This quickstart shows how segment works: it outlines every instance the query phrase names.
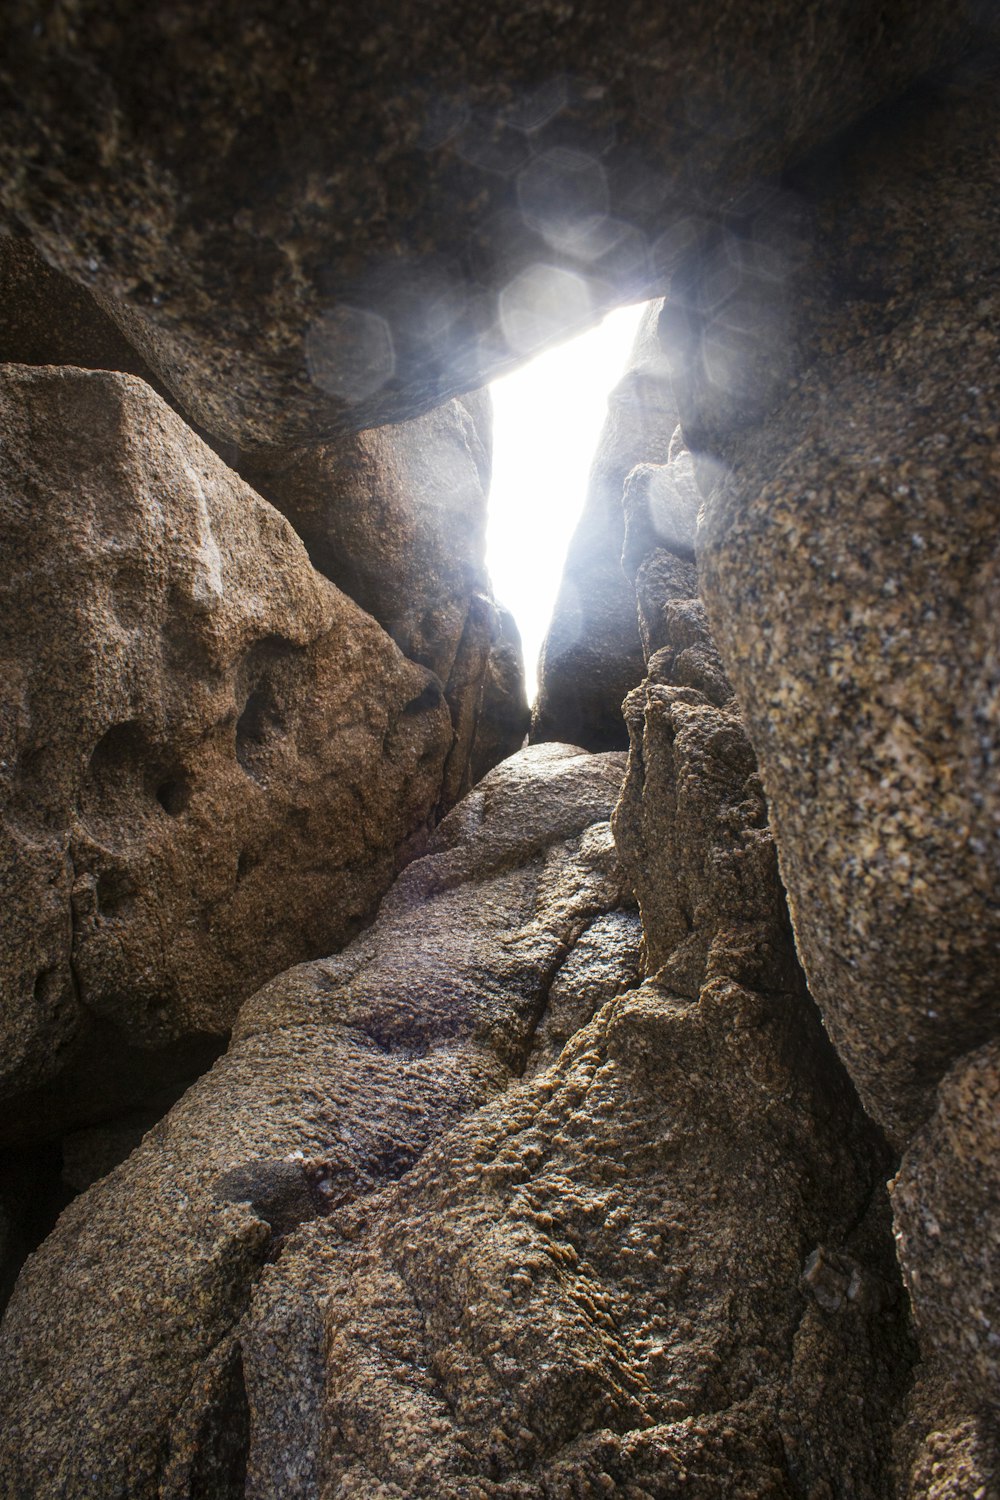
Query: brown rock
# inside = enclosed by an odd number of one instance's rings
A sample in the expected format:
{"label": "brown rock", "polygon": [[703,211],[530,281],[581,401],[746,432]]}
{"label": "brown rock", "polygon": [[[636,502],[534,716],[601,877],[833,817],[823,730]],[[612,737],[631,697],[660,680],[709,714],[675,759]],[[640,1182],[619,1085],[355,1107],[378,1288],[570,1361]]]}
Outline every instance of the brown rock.
{"label": "brown rock", "polygon": [[525,743],[530,723],[530,710],[527,702],[523,652],[520,633],[513,615],[502,606],[498,606],[500,633],[491,650],[484,682],[470,772],[473,784],[479,781],[488,770],[519,750]]}
{"label": "brown rock", "polygon": [[1000,1283],[997,1276],[997,1254],[1000,1243],[1000,1046],[995,1041],[957,1064],[942,1082],[935,1113],[910,1144],[891,1189],[899,1258],[912,1302],[923,1359],[900,1442],[901,1492],[908,1496],[990,1495],[1000,1484],[1000,1428],[996,1416],[996,1394],[1000,1384]]}
{"label": "brown rock", "polygon": [[[621,780],[621,756],[589,757],[567,746],[527,750],[493,773],[439,826],[424,857],[409,866],[385,901],[373,926],[337,957],[292,969],[263,988],[240,1013],[230,1050],[147,1137],[125,1164],[74,1202],[22,1274],[3,1326],[1,1394],[5,1439],[4,1494],[96,1500],[100,1497],[242,1493],[248,1435],[244,1376],[233,1333],[254,1353],[253,1431],[276,1420],[257,1390],[278,1351],[262,1317],[238,1328],[263,1265],[295,1227],[401,1175],[459,1115],[501,1090],[523,1069],[552,980],[594,918],[627,900],[606,820]],[[288,1431],[301,1429],[306,1390],[279,1414]],[[290,1353],[293,1367],[309,1360],[306,1337]],[[292,1319],[292,1302],[270,1311],[275,1321]],[[292,1494],[292,1488],[264,1486],[260,1494]],[[305,1447],[293,1459],[300,1468],[311,1457]]]}
{"label": "brown rock", "polygon": [[530,349],[659,284],[702,213],[757,173],[777,170],[937,62],[968,28],[965,12],[943,0],[892,0],[869,14],[847,0],[822,5],[754,0],[722,18],[693,0],[681,6],[617,8],[592,0],[574,8],[517,3],[495,17],[451,0],[432,9],[402,0],[391,11],[353,14],[264,0],[251,16],[187,1],[108,14],[101,0],[71,0],[44,18],[28,0],[5,6],[0,41],[0,177],[3,212],[29,232],[46,260],[110,299],[127,336],[195,422],[243,448],[322,442],[345,424],[358,429],[407,418],[489,378]]}
{"label": "brown rock", "polygon": [[189,1073],[212,1058],[243,997],[272,972],[341,943],[365,920],[437,801],[452,732],[435,678],[406,659],[373,620],[312,569],[291,527],[219,461],[144,384],[129,376],[8,366],[2,379],[0,473],[7,572],[2,583],[2,818],[3,1132],[58,1129],[139,1099],[159,1072]]}
{"label": "brown rock", "polygon": [[240,462],[249,481],[293,522],[315,565],[381,623],[407,657],[432,670],[442,683],[456,736],[444,775],[441,804],[445,811],[471,786],[470,760],[490,656],[499,627],[485,564],[486,501],[491,469],[491,410],[488,392],[479,392],[408,422],[343,437],[327,445],[253,455]]}
{"label": "brown rock", "polygon": [[[298,1234],[260,1281],[242,1336],[244,1378],[255,1419],[246,1481],[249,1494],[412,1497],[668,1496],[851,1495],[886,1498],[891,1492],[891,1421],[911,1359],[882,1186],[888,1158],[831,1050],[796,966],[770,839],[745,784],[753,756],[735,711],[723,714],[694,690],[651,685],[711,725],[689,762],[687,816],[670,851],[687,839],[685,875],[649,900],[648,856],[622,837],[623,810],[642,800],[661,833],[677,821],[653,780],[670,739],[652,701],[643,753],[635,743],[615,827],[647,920],[667,955],[656,977],[608,1002],[551,1065],[463,1121],[397,1185]],[[593,972],[583,939],[560,975],[560,1010],[585,996]],[[700,945],[697,974],[683,924],[669,943],[670,908],[692,910]],[[591,928],[597,952],[614,960],[605,916]],[[732,877],[740,860],[753,865],[749,882]],[[675,974],[691,981],[691,999],[673,987]]]}
{"label": "brown rock", "polygon": [[984,66],[920,97],[893,127],[851,143],[836,171],[817,169],[815,221],[836,227],[815,253],[881,274],[843,308],[807,309],[804,346],[813,363],[762,424],[718,445],[731,467],[708,501],[699,551],[710,615],[747,717],[770,801],[800,952],[828,1029],[868,1108],[901,1145],[933,1107],[936,1084],[955,1060],[994,1035],[1000,940],[995,893],[998,875],[995,605],[999,583],[992,500],[1000,477],[1000,415],[996,387],[1000,304],[991,286],[997,235],[996,158],[998,74]]}

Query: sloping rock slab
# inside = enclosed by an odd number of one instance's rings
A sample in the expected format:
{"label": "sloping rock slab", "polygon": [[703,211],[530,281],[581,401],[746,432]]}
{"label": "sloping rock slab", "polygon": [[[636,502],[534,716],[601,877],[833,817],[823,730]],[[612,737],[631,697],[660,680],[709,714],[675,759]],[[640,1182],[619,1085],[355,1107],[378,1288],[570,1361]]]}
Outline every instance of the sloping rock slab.
{"label": "sloping rock slab", "polygon": [[[566,746],[546,746],[523,752],[492,773],[438,828],[426,856],[410,865],[387,898],[374,925],[339,956],[291,970],[266,986],[241,1011],[229,1053],[181,1101],[122,1166],[74,1202],[23,1271],[4,1322],[0,1351],[5,1496],[91,1500],[107,1497],[241,1493],[246,1400],[232,1334],[264,1265],[295,1227],[403,1174],[448,1125],[501,1090],[524,1068],[549,987],[590,922],[627,901],[607,821],[625,769],[622,756],[591,757]],[[300,1399],[292,1393],[286,1419],[294,1422]]]}

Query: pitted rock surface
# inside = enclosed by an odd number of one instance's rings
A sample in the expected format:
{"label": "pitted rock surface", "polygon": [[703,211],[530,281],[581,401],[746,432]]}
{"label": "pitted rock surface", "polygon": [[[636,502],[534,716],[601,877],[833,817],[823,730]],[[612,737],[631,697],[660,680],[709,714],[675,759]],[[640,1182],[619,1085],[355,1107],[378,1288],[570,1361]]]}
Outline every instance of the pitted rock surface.
{"label": "pitted rock surface", "polygon": [[6,567],[0,586],[2,855],[3,1131],[8,1137],[103,1118],[132,1098],[130,1073],[178,1067],[177,1051],[220,1044],[243,998],[271,974],[341,943],[366,919],[437,803],[452,732],[436,679],[406,659],[377,623],[313,570],[289,524],[220,462],[139,379],[120,375],[7,365],[0,380],[0,486]]}
{"label": "pitted rock surface", "polygon": [[[218,1442],[220,1431],[244,1431],[246,1396],[233,1336],[263,1265],[296,1226],[401,1175],[451,1123],[504,1088],[524,1069],[549,987],[575,944],[596,918],[628,901],[606,821],[621,783],[623,756],[587,756],[568,746],[528,749],[496,770],[438,827],[425,856],[409,866],[386,899],[373,926],[337,957],[296,968],[273,980],[242,1008],[228,1053],[149,1134],[128,1161],[74,1202],[22,1273],[2,1329],[4,1495],[90,1499],[198,1493],[201,1482],[219,1484],[247,1461]],[[301,1402],[293,1395],[283,1420],[293,1423]]]}
{"label": "pitted rock surface", "polygon": [[[891,1424],[912,1357],[883,1184],[889,1158],[825,1037],[795,961],[770,838],[744,785],[753,756],[732,702],[724,715],[693,688],[673,688],[665,669],[658,689],[724,723],[726,744],[741,738],[741,753],[702,758],[702,788],[675,840],[687,840],[685,872],[697,871],[699,900],[661,884],[653,897],[665,956],[656,976],[608,1001],[552,1062],[544,1046],[529,1079],[460,1123],[400,1183],[301,1231],[260,1280],[240,1340],[252,1420],[246,1490],[250,1496],[539,1499],[555,1495],[730,1496],[891,1495]],[[663,755],[670,738],[652,704],[644,743],[635,742],[615,824],[625,863],[642,896],[650,856],[621,835],[624,809],[647,800],[646,819],[669,829],[673,812],[641,769]],[[548,991],[552,1020],[598,976],[587,943],[614,965],[613,930],[625,913],[598,918]],[[726,825],[737,863],[748,836],[756,849],[750,889],[733,879],[720,832]],[[695,954],[664,907],[691,908],[699,939]]]}
{"label": "pitted rock surface", "polygon": [[847,0],[807,4],[756,0],[716,12],[693,0],[668,8],[511,0],[499,15],[450,0],[433,8],[403,0],[387,11],[318,10],[303,0],[261,0],[251,15],[228,4],[121,8],[111,17],[101,0],[68,0],[43,17],[30,0],[12,0],[0,27],[0,207],[52,264],[100,292],[136,348],[198,426],[243,448],[299,445],[413,416],[486,381],[535,349],[591,321],[604,308],[657,291],[704,216],[755,175],[779,169],[941,60],[968,30],[967,10],[943,0],[890,0],[870,12]]}

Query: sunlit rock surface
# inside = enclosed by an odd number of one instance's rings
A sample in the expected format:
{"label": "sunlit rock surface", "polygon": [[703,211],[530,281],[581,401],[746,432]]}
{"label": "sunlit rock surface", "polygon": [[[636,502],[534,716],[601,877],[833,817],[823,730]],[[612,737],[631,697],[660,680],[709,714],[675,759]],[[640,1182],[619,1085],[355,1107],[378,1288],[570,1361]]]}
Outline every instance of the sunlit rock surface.
{"label": "sunlit rock surface", "polygon": [[[664,648],[630,708],[635,738],[614,827],[627,872],[641,894],[646,930],[675,931],[645,963],[656,971],[639,989],[628,984],[522,1085],[464,1120],[398,1184],[300,1233],[262,1278],[245,1327],[242,1359],[251,1409],[248,1495],[527,1497],[605,1493],[634,1496],[891,1495],[891,1422],[912,1358],[883,1182],[889,1158],[827,1042],[795,961],[759,790],[747,791],[754,760],[732,700],[723,712],[693,686],[672,684]],[[598,919],[559,974],[563,1006],[596,975],[587,940],[609,962],[624,913]],[[676,762],[665,704],[690,715],[702,754]],[[671,888],[649,881],[649,864],[674,854],[681,869]],[[630,830],[643,819],[660,834],[654,848],[641,847]]]}
{"label": "sunlit rock surface", "polygon": [[605,307],[658,290],[706,213],[759,172],[775,171],[939,61],[967,30],[965,9],[943,0],[895,0],[864,12],[851,0],[808,6],[757,0],[722,15],[694,0],[669,7],[510,3],[498,14],[449,0],[432,8],[407,0],[372,12],[266,0],[250,14],[188,1],[108,12],[101,0],[70,0],[44,13],[30,0],[12,0],[0,18],[0,209],[52,263],[107,297],[132,343],[196,424],[240,448],[320,442],[338,430],[406,419],[488,379],[554,337],[586,325]]}
{"label": "sunlit rock surface", "polygon": [[3,1134],[52,1133],[77,1119],[98,1118],[132,1097],[143,1069],[156,1081],[156,1053],[167,1068],[177,1048],[225,1035],[242,999],[273,972],[342,943],[367,918],[436,804],[453,733],[435,677],[406,659],[378,624],[312,568],[290,525],[221,463],[139,379],[104,373],[5,365],[0,380],[0,490],[5,568],[0,584],[2,891]]}
{"label": "sunlit rock surface", "polygon": [[407,657],[432,670],[441,682],[455,731],[442,786],[441,806],[447,810],[472,784],[470,761],[492,651],[501,628],[485,566],[486,502],[490,479],[492,442],[489,393],[479,391],[405,423],[342,437],[331,443],[308,448],[272,451],[245,459],[245,476],[293,522],[315,565],[380,622]]}
{"label": "sunlit rock surface", "polygon": [[569,739],[595,750],[625,747],[628,737],[622,716],[622,701],[643,675],[643,655],[637,623],[635,590],[620,563],[625,530],[621,498],[625,477],[637,463],[665,461],[677,419],[669,372],[657,334],[658,301],[645,311],[624,374],[608,398],[608,416],[598,440],[583,513],[570,544],[553,615],[540,655],[538,698],[533,712],[532,741]]}
{"label": "sunlit rock surface", "polygon": [[[629,903],[607,821],[621,782],[625,759],[551,745],[526,751],[497,770],[440,825],[425,855],[402,874],[370,929],[337,957],[293,969],[268,984],[242,1009],[228,1054],[193,1088],[123,1166],[75,1202],[24,1271],[3,1327],[0,1390],[5,1438],[3,1494],[62,1497],[240,1494],[247,1460],[247,1390],[255,1424],[277,1422],[302,1437],[295,1465],[310,1461],[305,1388],[274,1413],[260,1385],[311,1360],[321,1310],[311,1307],[300,1337],[294,1304],[269,1302],[266,1316],[250,1306],[255,1283],[298,1224],[342,1207],[403,1173],[456,1118],[506,1087],[525,1067],[549,991],[594,920]],[[239,1348],[254,1365],[243,1386]],[[288,1340],[267,1321],[289,1323]],[[292,1494],[279,1483],[263,1494]],[[594,1006],[608,992],[592,988]]]}

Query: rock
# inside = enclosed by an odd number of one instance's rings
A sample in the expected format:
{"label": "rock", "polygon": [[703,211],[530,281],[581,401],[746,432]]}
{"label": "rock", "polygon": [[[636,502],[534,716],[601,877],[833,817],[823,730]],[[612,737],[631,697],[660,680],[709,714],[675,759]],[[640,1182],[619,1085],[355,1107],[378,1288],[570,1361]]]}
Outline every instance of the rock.
{"label": "rock", "polygon": [[471,780],[474,785],[493,767],[523,747],[530,724],[530,711],[526,695],[524,661],[520,632],[511,612],[498,605],[500,632],[491,650],[484,682],[470,769]]}
{"label": "rock", "polygon": [[[535,1497],[564,1493],[664,1495],[681,1486],[694,1497],[822,1492],[886,1495],[887,1381],[898,1390],[899,1302],[879,1301],[889,1285],[876,1258],[860,1271],[869,1293],[835,1314],[818,1313],[826,1368],[803,1332],[813,1319],[798,1288],[799,1248],[831,1230],[842,1238],[861,1176],[864,1128],[857,1110],[845,1140],[837,1110],[802,1083],[791,1049],[821,1045],[814,1017],[805,1028],[738,985],[714,986],[700,1005],[687,1005],[650,983],[605,1006],[549,1070],[464,1121],[396,1187],[298,1237],[261,1281],[244,1350],[246,1377],[259,1422],[250,1451],[250,1494]],[[316,1355],[300,1357],[311,1304]],[[798,1152],[783,1151],[761,1120],[767,1114],[784,1144],[794,1137]]]}
{"label": "rock", "polygon": [[351,435],[328,445],[249,456],[244,462],[248,481],[286,515],[304,541],[313,564],[378,621],[407,656],[433,671],[444,684],[451,673],[468,615],[471,595],[490,593],[484,562],[487,495],[490,475],[491,416],[488,392],[481,392],[409,422]]}
{"label": "rock", "polygon": [[[261,1278],[241,1333],[243,1375],[253,1415],[245,1489],[250,1496],[531,1497],[578,1494],[729,1496],[891,1494],[891,1421],[912,1360],[882,1181],[889,1158],[829,1046],[796,964],[760,797],[745,790],[753,755],[734,709],[723,714],[692,688],[649,686],[707,720],[728,745],[727,754],[704,754],[685,825],[673,835],[692,877],[649,895],[648,852],[632,845],[625,825],[637,800],[667,829],[672,812],[643,768],[665,764],[669,730],[651,702],[642,757],[635,742],[614,827],[627,870],[640,891],[648,943],[653,929],[666,955],[655,976],[604,1004],[555,1060],[540,1027],[540,1070],[460,1122],[397,1183],[297,1232]],[[612,995],[623,912],[598,918],[548,990],[553,1032],[572,1026],[573,1003]],[[699,963],[686,954],[685,906],[699,935]],[[754,848],[752,881],[732,878],[748,844]]]}
{"label": "rock", "polygon": [[540,657],[538,696],[533,715],[532,741],[568,739],[594,750],[626,747],[629,738],[621,714],[624,697],[642,678],[644,661],[636,621],[635,591],[621,567],[624,528],[621,497],[626,476],[639,463],[666,459],[677,417],[666,366],[657,336],[659,302],[645,310],[624,375],[608,399],[608,416],[599,439],[581,519],[571,541],[560,589]]}
{"label": "rock", "polygon": [[0,878],[5,914],[1,950],[4,1055],[0,1136],[21,1139],[39,1130],[47,1137],[136,1103],[170,1078],[189,1078],[214,1058],[242,999],[273,972],[342,943],[366,920],[440,798],[443,765],[453,737],[436,678],[404,658],[378,624],[312,569],[290,526],[223,465],[140,380],[123,375],[6,366],[0,388],[0,490],[7,569],[2,586],[2,844]]}
{"label": "rock", "polygon": [[1000,866],[998,837],[995,612],[1000,582],[992,502],[998,475],[997,361],[1000,305],[990,286],[998,226],[995,162],[998,64],[985,55],[971,71],[923,91],[902,111],[801,175],[816,233],[817,284],[854,286],[854,297],[804,307],[797,382],[782,395],[773,388],[761,426],[736,427],[711,450],[727,467],[706,505],[699,557],[710,617],[747,718],[770,803],[800,953],[828,1029],[869,1110],[901,1147],[933,1108],[937,1083],[956,1060],[994,1036],[1000,936],[995,893]]}
{"label": "rock", "polygon": [[[624,760],[552,745],[525,751],[494,772],[439,826],[423,856],[401,875],[371,928],[335,958],[299,966],[271,981],[241,1011],[229,1051],[111,1175],[74,1201],[23,1272],[2,1329],[7,1494],[81,1497],[242,1493],[248,1426],[242,1358],[233,1341],[268,1340],[264,1324],[240,1325],[261,1270],[299,1223],[325,1215],[401,1174],[462,1114],[504,1088],[525,1066],[548,990],[591,923],[627,900],[606,821],[620,783]],[[304,1407],[295,1395],[281,1417],[293,1429]],[[308,1340],[293,1357],[306,1359]]]}
{"label": "rock", "polygon": [[455,3],[351,16],[263,0],[251,17],[179,3],[108,16],[100,0],[68,0],[56,19],[22,1],[5,9],[0,37],[0,203],[10,225],[26,230],[49,263],[96,290],[146,362],[200,427],[245,449],[324,442],[345,425],[360,430],[429,410],[615,304],[655,291],[703,216],[758,173],[778,170],[945,57],[969,29],[964,8],[932,0],[918,7],[896,0],[863,17],[849,0],[812,8],[755,0],[722,21],[699,4],[619,12],[592,0],[576,10],[520,3],[497,18]]}
{"label": "rock", "polygon": [[1000,1483],[1000,1430],[996,1418],[996,1396],[1000,1380],[1000,1292],[996,1272],[996,1252],[1000,1237],[1000,1045],[994,1041],[955,1066],[941,1084],[935,1113],[910,1144],[891,1189],[899,1258],[913,1305],[923,1358],[900,1443],[901,1493],[907,1496],[992,1494]]}
{"label": "rock", "polygon": [[471,786],[470,759],[491,652],[499,627],[485,564],[486,501],[491,469],[491,407],[488,392],[478,392],[409,422],[343,437],[323,446],[253,455],[242,461],[247,480],[289,518],[305,542],[314,565],[378,620],[408,657],[434,672],[444,687],[456,737],[444,776],[441,805],[445,811]]}
{"label": "rock", "polygon": [[34,365],[67,365],[84,368],[113,370],[134,374],[155,387],[155,377],[115,324],[85,288],[52,268],[37,253],[29,240],[0,235],[0,361]]}

